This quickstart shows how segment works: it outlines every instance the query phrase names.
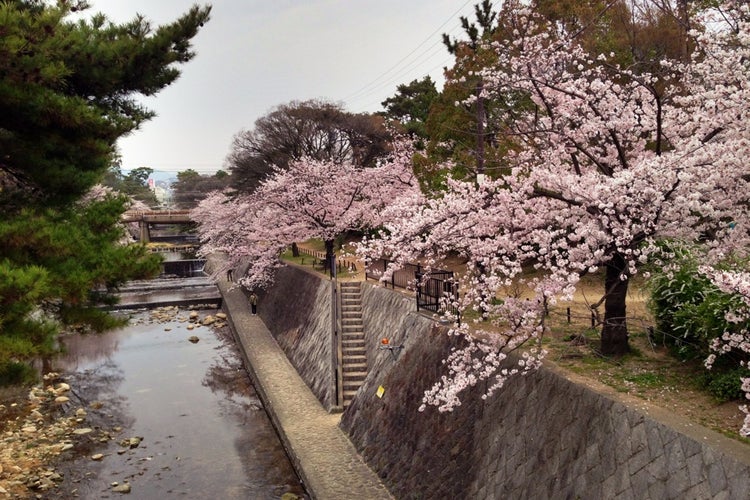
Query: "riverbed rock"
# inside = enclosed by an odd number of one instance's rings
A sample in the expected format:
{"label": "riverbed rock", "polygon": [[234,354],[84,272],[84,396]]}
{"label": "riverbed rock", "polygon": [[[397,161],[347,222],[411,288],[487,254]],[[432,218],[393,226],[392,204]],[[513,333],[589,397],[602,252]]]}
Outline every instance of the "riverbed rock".
{"label": "riverbed rock", "polygon": [[131,492],[131,485],[128,483],[125,483],[121,484],[113,485],[113,492],[127,494]]}
{"label": "riverbed rock", "polygon": [[54,399],[55,403],[61,404],[66,403],[70,401],[69,397],[65,396],[59,396]]}
{"label": "riverbed rock", "polygon": [[101,461],[104,457],[105,456],[101,453],[98,453],[91,456],[91,459],[95,461]]}
{"label": "riverbed rock", "polygon": [[227,315],[225,313],[221,312],[215,314],[216,318],[223,320],[227,319]]}
{"label": "riverbed rock", "polygon": [[135,436],[137,437],[133,437],[122,440],[119,444],[123,447],[126,448],[137,448],[140,444],[141,443],[143,438],[141,437]]}
{"label": "riverbed rock", "polygon": [[216,318],[214,316],[208,315],[200,322],[205,326],[208,326],[216,322]]}
{"label": "riverbed rock", "polygon": [[194,335],[192,337],[191,335],[188,339],[191,343],[195,343],[199,342],[200,338]]}

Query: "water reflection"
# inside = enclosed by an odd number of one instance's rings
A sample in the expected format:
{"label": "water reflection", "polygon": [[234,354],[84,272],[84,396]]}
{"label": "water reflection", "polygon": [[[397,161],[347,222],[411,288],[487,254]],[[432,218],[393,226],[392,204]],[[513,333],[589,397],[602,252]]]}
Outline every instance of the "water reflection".
{"label": "water reflection", "polygon": [[[279,498],[287,491],[302,496],[304,492],[291,466],[243,367],[235,346],[227,336],[204,327],[188,331],[187,322],[176,319],[162,323],[150,323],[145,311],[135,318],[143,323],[98,336],[64,338],[67,354],[55,361],[57,370],[71,372],[71,383],[76,391],[76,403],[87,408],[87,424],[98,430],[77,446],[82,456],[72,457],[63,465],[66,481],[55,494],[66,499],[75,493],[81,498],[99,498],[112,494],[112,482],[130,482],[134,498],[156,498],[173,492],[187,498]],[[144,438],[138,447],[122,447],[119,442],[135,436]],[[90,455],[97,452],[106,454],[101,462],[91,461]],[[190,343],[188,337],[198,335],[200,342]],[[100,442],[104,434],[113,437],[105,443]]]}

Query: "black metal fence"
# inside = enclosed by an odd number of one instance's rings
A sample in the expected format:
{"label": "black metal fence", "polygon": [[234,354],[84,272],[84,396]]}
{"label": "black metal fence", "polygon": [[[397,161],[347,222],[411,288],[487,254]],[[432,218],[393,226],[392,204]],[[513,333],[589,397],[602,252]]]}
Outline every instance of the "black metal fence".
{"label": "black metal fence", "polygon": [[[424,277],[424,269],[421,265],[407,263],[392,274],[390,279],[382,282],[386,287],[390,285],[392,289],[399,288],[416,291],[417,310],[424,309],[439,313],[446,311],[446,299],[455,301],[458,297],[458,285],[455,281],[454,272],[446,270],[431,270],[428,277]],[[380,280],[390,261],[386,259],[378,259],[370,263],[366,268],[365,273],[366,279]],[[454,314],[458,314],[457,309],[450,304],[449,309]]]}
{"label": "black metal fence", "polygon": [[416,289],[417,310],[424,309],[432,311],[437,313],[444,312],[448,309],[456,316],[458,313],[457,309],[449,303],[458,299],[458,285],[454,280],[454,275],[452,271],[431,271],[426,279],[422,273],[416,273],[417,291]]}

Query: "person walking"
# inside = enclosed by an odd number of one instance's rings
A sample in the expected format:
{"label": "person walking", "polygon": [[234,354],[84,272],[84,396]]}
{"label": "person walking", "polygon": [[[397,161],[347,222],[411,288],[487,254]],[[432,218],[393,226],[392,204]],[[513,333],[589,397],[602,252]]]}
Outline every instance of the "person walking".
{"label": "person walking", "polygon": [[254,291],[251,291],[249,298],[249,300],[251,305],[251,309],[252,315],[256,315],[257,311],[257,306],[258,298]]}

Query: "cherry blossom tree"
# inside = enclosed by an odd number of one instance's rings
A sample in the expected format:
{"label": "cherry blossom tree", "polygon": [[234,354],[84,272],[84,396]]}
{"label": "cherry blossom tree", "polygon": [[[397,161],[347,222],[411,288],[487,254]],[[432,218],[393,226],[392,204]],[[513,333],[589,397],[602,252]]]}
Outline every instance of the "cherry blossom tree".
{"label": "cherry blossom tree", "polygon": [[[453,181],[444,195],[409,209],[411,217],[392,218],[380,239],[365,242],[364,255],[389,254],[398,263],[424,256],[432,263],[454,252],[466,257],[468,268],[461,281],[462,297],[448,297],[460,311],[474,309],[494,325],[486,329],[481,321],[471,336],[465,323],[452,331],[467,336],[467,348],[455,350],[448,360],[449,373],[426,394],[424,402],[448,411],[460,404],[459,391],[489,378],[488,394],[502,386],[510,375],[537,367],[545,352],[537,347],[526,349],[513,368],[499,368],[509,351],[539,340],[545,331],[544,311],[557,302],[570,300],[582,275],[604,269],[604,298],[592,307],[604,306],[600,348],[605,355],[620,355],[629,351],[626,306],[629,281],[658,249],[657,241],[663,238],[708,242],[715,259],[730,250],[741,250],[747,243],[748,182],[744,162],[748,156],[748,83],[750,79],[750,32],[746,7],[725,3],[718,19],[729,20],[728,27],[706,17],[703,25],[712,27],[696,37],[696,55],[690,63],[664,62],[666,79],[616,66],[608,54],[590,55],[577,43],[576,34],[561,33],[554,25],[545,24],[519,2],[510,6],[507,14],[512,36],[492,43],[498,63],[481,71],[485,98],[507,106],[496,126],[518,143],[518,150],[509,154],[510,172],[501,178],[474,183]],[[526,283],[534,296],[526,298],[506,297],[502,288],[520,281]],[[540,271],[527,279],[523,272],[529,265]]]}
{"label": "cherry blossom tree", "polygon": [[274,269],[280,265],[278,255],[291,243],[318,237],[325,242],[328,266],[333,269],[335,237],[348,231],[377,227],[383,223],[382,215],[386,206],[402,198],[419,199],[421,195],[411,167],[412,148],[405,140],[396,141],[390,154],[377,167],[367,168],[357,166],[350,162],[336,163],[329,161],[304,159],[293,162],[287,169],[278,169],[252,193],[232,198],[225,193],[213,193],[191,213],[199,225],[203,254],[223,251],[229,258],[224,268],[234,267],[242,261],[250,263],[250,267],[239,283],[249,288],[264,287],[271,283]]}

